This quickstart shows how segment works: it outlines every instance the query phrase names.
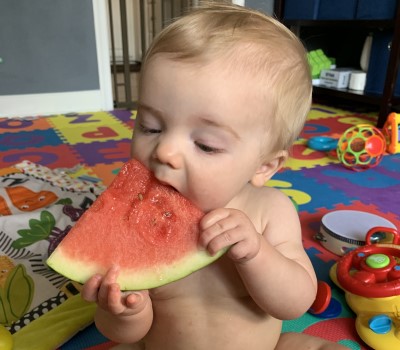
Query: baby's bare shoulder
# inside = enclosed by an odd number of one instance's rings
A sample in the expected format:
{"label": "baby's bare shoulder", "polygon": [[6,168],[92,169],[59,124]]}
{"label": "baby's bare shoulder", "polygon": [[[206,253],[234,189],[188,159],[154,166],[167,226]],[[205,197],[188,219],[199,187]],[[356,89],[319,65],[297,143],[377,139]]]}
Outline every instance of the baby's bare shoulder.
{"label": "baby's bare shoulder", "polygon": [[[274,241],[289,240],[293,238],[297,240],[300,232],[300,224],[297,210],[293,202],[288,196],[278,189],[270,187],[264,187],[255,192],[255,201],[258,205],[254,209],[261,223],[261,232],[270,239]],[[277,236],[276,232],[281,233]]]}
{"label": "baby's bare shoulder", "polygon": [[291,210],[289,211],[295,210],[294,204],[289,197],[280,190],[272,187],[265,186],[254,191],[254,197],[259,206],[265,208],[269,208],[275,212],[284,211]]}
{"label": "baby's bare shoulder", "polygon": [[242,202],[240,207],[236,207],[245,212],[253,222],[257,230],[261,233],[265,233],[278,230],[288,232],[293,231],[298,232],[299,228],[298,213],[292,201],[288,196],[278,189],[270,187],[264,187],[260,188],[252,188],[247,196],[247,200]]}

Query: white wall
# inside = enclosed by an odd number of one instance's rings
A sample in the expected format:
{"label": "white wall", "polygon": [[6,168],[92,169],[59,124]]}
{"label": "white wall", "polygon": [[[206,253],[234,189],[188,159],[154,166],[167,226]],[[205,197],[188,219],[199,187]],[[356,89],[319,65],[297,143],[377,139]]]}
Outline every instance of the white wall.
{"label": "white wall", "polygon": [[96,90],[73,92],[51,93],[23,95],[6,95],[0,96],[0,116],[4,117],[46,115],[61,113],[76,112],[85,112],[103,110],[111,110],[113,106],[112,90],[109,55],[108,34],[107,0],[92,0],[94,14],[95,30],[98,63],[99,81],[100,88]]}

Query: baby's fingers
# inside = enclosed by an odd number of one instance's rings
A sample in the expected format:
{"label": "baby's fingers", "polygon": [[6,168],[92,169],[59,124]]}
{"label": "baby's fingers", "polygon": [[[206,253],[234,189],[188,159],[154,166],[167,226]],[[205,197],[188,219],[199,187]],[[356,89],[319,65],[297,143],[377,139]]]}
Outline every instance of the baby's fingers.
{"label": "baby's fingers", "polygon": [[[107,307],[108,304],[110,304],[110,297],[113,296],[115,297],[115,294],[118,294],[120,296],[119,286],[116,282],[118,275],[118,269],[114,267],[109,270],[108,270],[106,274],[102,279],[98,292],[98,303],[103,307]],[[114,285],[117,287],[112,287]]]}
{"label": "baby's fingers", "polygon": [[108,291],[106,303],[106,304],[102,307],[106,309],[111,313],[117,315],[122,313],[125,311],[126,307],[122,301],[121,295],[122,296],[119,285],[115,283],[108,285]]}
{"label": "baby's fingers", "polygon": [[102,276],[100,275],[94,275],[85,283],[82,289],[81,294],[82,298],[86,301],[91,302],[97,302],[98,300],[98,293],[102,280]]}
{"label": "baby's fingers", "polygon": [[212,255],[216,254],[220,249],[225,248],[234,244],[238,241],[237,223],[229,217],[228,218],[222,219],[202,231],[199,240],[199,247],[203,247]]}

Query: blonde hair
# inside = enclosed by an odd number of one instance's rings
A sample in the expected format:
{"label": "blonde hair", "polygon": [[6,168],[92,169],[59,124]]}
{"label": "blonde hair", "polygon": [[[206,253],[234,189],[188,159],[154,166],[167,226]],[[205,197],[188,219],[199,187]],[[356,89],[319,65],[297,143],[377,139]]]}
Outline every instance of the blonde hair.
{"label": "blonde hair", "polygon": [[266,104],[264,117],[265,125],[269,131],[269,141],[264,142],[269,145],[269,151],[288,150],[302,130],[311,102],[311,77],[304,47],[295,35],[277,20],[260,12],[239,6],[217,3],[208,3],[197,8],[173,22],[163,30],[156,37],[149,48],[143,61],[142,69],[144,73],[148,62],[157,55],[166,54],[171,59],[184,62],[204,64],[221,57],[225,57],[241,65],[241,69],[252,74],[262,81],[265,88],[265,94],[272,97],[272,114],[270,104]]}

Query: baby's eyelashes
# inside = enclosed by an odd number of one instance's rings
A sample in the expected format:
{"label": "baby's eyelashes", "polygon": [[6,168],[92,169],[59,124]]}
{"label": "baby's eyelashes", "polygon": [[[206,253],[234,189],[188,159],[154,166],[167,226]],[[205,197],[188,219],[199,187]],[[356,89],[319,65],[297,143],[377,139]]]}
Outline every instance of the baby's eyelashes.
{"label": "baby's eyelashes", "polygon": [[161,129],[149,127],[142,125],[144,124],[139,124],[139,128],[142,133],[147,134],[154,134],[161,133]]}
{"label": "baby's eyelashes", "polygon": [[212,154],[215,153],[220,153],[224,150],[210,146],[207,145],[199,142],[195,142],[195,145],[201,150],[206,153]]}

